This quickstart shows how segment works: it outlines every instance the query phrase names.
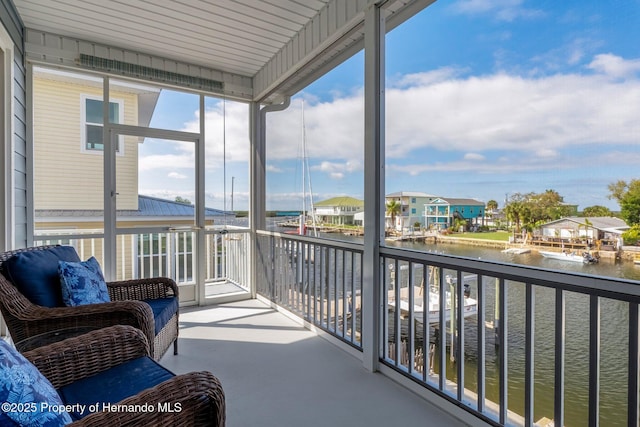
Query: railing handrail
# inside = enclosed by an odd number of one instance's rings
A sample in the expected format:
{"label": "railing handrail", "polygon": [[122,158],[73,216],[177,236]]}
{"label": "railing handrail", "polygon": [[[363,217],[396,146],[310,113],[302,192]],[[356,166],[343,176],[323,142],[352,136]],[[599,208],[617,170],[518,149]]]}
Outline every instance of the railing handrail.
{"label": "railing handrail", "polygon": [[282,238],[294,241],[314,243],[327,247],[342,249],[346,249],[350,251],[361,253],[364,251],[364,245],[361,243],[349,242],[336,239],[332,239],[324,237],[318,237],[303,235],[291,234],[265,230],[257,230],[256,234]]}

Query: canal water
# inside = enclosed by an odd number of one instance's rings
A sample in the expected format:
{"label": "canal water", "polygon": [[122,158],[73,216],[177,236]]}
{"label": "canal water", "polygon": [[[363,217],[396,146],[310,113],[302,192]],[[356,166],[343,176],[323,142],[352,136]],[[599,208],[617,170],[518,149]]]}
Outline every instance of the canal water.
{"label": "canal water", "polygon": [[[627,303],[601,298],[600,426],[627,426],[628,336],[628,317],[629,307]],[[568,292],[566,296],[565,365],[565,427],[588,425],[589,296]],[[428,244],[401,242],[393,242],[388,245],[485,260],[527,265],[557,270],[578,272],[584,274],[640,280],[640,266],[636,266],[631,262],[619,262],[603,259],[597,264],[588,265],[544,258],[536,253],[522,254],[506,254],[496,249],[449,244]],[[544,417],[553,419],[554,384],[555,291],[548,289],[535,287],[534,399],[534,420]],[[518,414],[524,415],[525,327],[525,285],[509,283],[507,287],[508,319],[507,355],[508,373],[508,408]],[[492,328],[486,328],[486,355],[485,368],[487,401],[499,402],[498,382],[500,349],[495,344],[495,338]],[[477,323],[474,318],[466,318],[465,323],[465,389],[477,391]],[[487,294],[486,320],[492,319],[495,299],[493,294],[495,279],[485,283]],[[447,360],[447,379],[457,381],[455,363]],[[471,291],[474,298],[476,288],[472,283]],[[435,370],[440,372],[436,362]]]}

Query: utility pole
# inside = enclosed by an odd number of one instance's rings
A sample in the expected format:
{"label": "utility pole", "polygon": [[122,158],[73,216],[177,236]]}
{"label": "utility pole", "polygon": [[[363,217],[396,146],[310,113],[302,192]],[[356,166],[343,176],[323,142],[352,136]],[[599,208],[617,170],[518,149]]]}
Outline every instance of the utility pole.
{"label": "utility pole", "polygon": [[236,177],[232,176],[231,189],[231,210],[233,213],[234,209],[233,204],[234,186],[234,182],[235,178]]}

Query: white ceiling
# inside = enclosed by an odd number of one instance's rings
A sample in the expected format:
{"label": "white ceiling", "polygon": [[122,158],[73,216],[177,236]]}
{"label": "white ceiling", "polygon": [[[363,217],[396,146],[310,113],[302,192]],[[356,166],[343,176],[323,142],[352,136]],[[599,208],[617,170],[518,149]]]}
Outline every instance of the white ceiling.
{"label": "white ceiling", "polygon": [[26,27],[61,35],[95,42],[191,63],[245,76],[253,76],[297,33],[322,9],[329,0],[273,0],[267,1],[245,0],[13,0]]}

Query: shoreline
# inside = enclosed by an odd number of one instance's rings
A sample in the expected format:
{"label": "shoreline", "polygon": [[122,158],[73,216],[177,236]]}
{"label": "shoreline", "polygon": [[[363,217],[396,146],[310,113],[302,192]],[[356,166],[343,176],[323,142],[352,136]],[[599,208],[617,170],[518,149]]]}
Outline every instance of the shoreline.
{"label": "shoreline", "polygon": [[[477,239],[465,237],[457,237],[437,235],[417,235],[415,236],[403,236],[403,238],[388,238],[385,240],[396,241],[413,241],[426,243],[443,244],[462,244],[472,246],[489,248],[502,250],[511,248],[526,249],[536,253],[542,250],[558,251],[556,246],[529,245],[518,243],[510,243],[506,241],[482,239]],[[617,251],[605,250],[596,251],[601,258],[612,260],[619,259],[626,262],[635,262],[640,256],[640,247],[630,246],[626,246]]]}

